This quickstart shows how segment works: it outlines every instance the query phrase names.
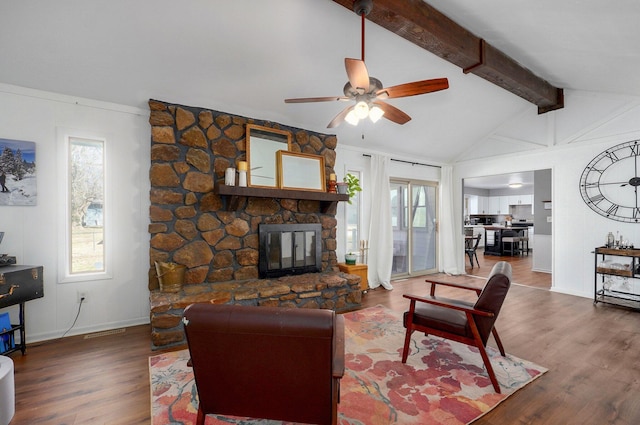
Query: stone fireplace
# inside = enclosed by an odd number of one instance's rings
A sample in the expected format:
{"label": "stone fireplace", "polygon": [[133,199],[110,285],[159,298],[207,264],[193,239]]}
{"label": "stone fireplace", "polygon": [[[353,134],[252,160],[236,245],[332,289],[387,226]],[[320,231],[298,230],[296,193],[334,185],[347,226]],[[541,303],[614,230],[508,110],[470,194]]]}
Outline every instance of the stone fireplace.
{"label": "stone fireplace", "polygon": [[[224,170],[246,159],[245,129],[247,124],[255,124],[292,132],[291,151],[324,156],[326,176],[334,172],[337,137],[211,110],[150,100],[151,150],[150,189],[150,256],[149,283],[151,306],[152,342],[154,348],[183,344],[184,338],[180,321],[183,309],[194,302],[233,303],[311,308],[328,308],[343,312],[358,307],[361,300],[359,277],[340,273],[337,268],[336,247],[336,219],[337,195],[324,193],[312,194],[289,190],[224,187]],[[265,226],[303,226],[302,234],[291,233],[283,238],[293,241],[285,253],[281,244],[278,260],[282,263],[293,262],[292,275],[277,277],[275,273],[260,275],[260,227]],[[154,261],[173,262],[186,265],[185,284],[179,293],[160,293]],[[315,228],[313,237],[305,230],[311,226]]]}

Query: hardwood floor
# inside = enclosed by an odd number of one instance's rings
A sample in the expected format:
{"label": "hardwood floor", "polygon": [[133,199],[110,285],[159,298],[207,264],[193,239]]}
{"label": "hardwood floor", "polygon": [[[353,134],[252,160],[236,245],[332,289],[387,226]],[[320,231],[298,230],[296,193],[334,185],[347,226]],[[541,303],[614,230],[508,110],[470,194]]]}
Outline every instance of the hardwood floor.
{"label": "hardwood floor", "polygon": [[[515,394],[479,420],[475,424],[503,425],[508,424],[640,424],[640,405],[637,401],[640,384],[640,313],[601,304],[594,306],[591,300],[555,293],[544,289],[516,284],[511,288],[497,324],[505,348],[508,353],[538,363],[550,371]],[[150,350],[149,326],[130,327],[123,333],[88,339],[79,336],[29,345],[26,356],[14,353],[17,410],[11,425],[36,424],[59,425],[94,424],[150,424],[148,357],[157,353]],[[427,293],[425,277],[393,282],[395,290],[375,289],[364,295],[363,307],[381,304],[398,311],[404,311],[408,304],[402,293]],[[540,277],[525,277],[524,258],[514,262],[514,280],[538,282]],[[429,277],[483,284],[483,279],[470,276],[433,275]],[[490,272],[489,263],[501,257],[491,257],[481,261],[481,268],[473,270],[478,275]],[[438,293],[447,296],[455,295],[451,290]]]}
{"label": "hardwood floor", "polygon": [[465,264],[465,271],[467,274],[486,278],[489,274],[494,264],[499,261],[507,261],[512,265],[513,273],[512,277],[513,283],[547,289],[551,288],[551,274],[547,273],[532,271],[534,254],[517,256],[503,256],[483,255],[482,249],[478,249],[477,255],[480,266],[479,268],[474,260],[474,268],[470,267],[469,260]]}

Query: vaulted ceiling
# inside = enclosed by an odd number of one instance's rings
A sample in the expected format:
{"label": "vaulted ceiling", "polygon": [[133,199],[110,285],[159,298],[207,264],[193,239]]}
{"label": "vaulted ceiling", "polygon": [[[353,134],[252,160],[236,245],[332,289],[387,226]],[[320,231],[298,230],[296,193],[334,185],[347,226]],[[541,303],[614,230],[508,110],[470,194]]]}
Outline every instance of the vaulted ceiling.
{"label": "vaulted ceiling", "polygon": [[[66,0],[59,2],[31,0],[0,3],[0,83],[9,84],[144,108],[149,98],[209,108],[338,135],[340,144],[443,162],[544,147],[544,126],[550,113],[538,115],[539,102],[532,102],[503,87],[507,85],[526,87],[523,81],[498,81],[499,86],[482,77],[482,66],[465,75],[460,64],[437,44],[429,50],[413,42],[426,39],[420,31],[426,30],[422,0],[376,0],[366,28],[366,63],[370,74],[389,86],[423,79],[447,77],[451,88],[440,92],[388,101],[413,117],[403,127],[385,120],[353,127],[345,123],[331,131],[325,126],[345,105],[341,103],[284,104],[285,97],[341,96],[346,79],[344,57],[360,58],[360,18],[347,7],[351,0],[208,0],[141,0],[133,2]],[[466,30],[471,40],[483,39],[486,46],[499,51],[554,90],[564,89],[566,110],[571,108],[571,93],[583,92],[640,97],[640,49],[636,48],[640,35],[640,3],[635,0],[616,0],[615,5],[597,0],[554,1],[486,0],[478,3],[465,0],[428,0],[430,5]],[[392,31],[375,23],[405,9],[411,12],[402,18],[409,21]],[[454,37],[449,44],[464,51],[462,42]]]}

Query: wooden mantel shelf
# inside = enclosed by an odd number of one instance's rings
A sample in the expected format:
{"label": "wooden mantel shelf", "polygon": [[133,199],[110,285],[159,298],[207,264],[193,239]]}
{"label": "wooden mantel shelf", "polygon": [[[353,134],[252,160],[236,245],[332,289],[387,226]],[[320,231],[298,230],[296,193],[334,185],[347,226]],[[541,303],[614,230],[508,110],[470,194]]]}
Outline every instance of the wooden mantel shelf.
{"label": "wooden mantel shelf", "polygon": [[284,199],[307,200],[315,200],[320,201],[321,212],[325,213],[334,205],[340,201],[348,201],[350,197],[346,194],[341,194],[322,192],[298,190],[267,188],[231,186],[223,185],[217,185],[215,190],[217,194],[230,197],[227,205],[227,209],[233,211],[237,210],[241,197],[250,197],[271,198]]}

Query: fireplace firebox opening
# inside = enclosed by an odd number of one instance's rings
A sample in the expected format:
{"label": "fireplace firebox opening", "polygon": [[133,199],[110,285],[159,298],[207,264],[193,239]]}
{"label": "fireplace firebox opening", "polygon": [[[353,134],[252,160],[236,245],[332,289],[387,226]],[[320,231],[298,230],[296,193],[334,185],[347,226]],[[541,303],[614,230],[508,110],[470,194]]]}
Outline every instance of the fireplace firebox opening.
{"label": "fireplace firebox opening", "polygon": [[322,264],[321,260],[322,254],[322,241],[321,237],[322,227],[318,222],[311,224],[260,224],[259,229],[260,250],[259,259],[259,272],[261,278],[270,278],[307,273],[321,272]]}

